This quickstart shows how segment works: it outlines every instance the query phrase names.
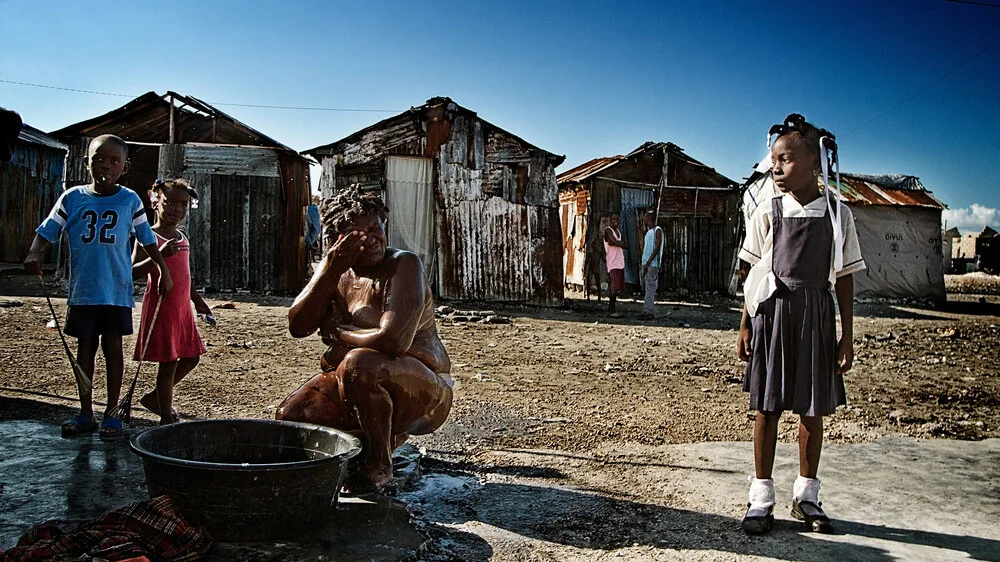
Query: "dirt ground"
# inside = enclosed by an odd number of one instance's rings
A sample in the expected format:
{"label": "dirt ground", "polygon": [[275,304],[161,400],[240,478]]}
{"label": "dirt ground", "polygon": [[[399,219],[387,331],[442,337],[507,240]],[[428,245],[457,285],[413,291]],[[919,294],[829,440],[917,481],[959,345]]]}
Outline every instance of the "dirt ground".
{"label": "dirt ground", "polygon": [[[496,451],[554,450],[568,455],[555,471],[572,475],[576,455],[593,459],[608,455],[608,450],[712,441],[751,441],[752,423],[741,386],[743,364],[734,356],[740,301],[720,296],[666,297],[657,306],[658,319],[648,324],[636,320],[642,301],[625,299],[620,320],[604,317],[604,303],[583,300],[581,294],[569,293],[566,308],[544,309],[522,306],[489,308],[511,319],[510,324],[488,324],[439,320],[440,331],[453,362],[457,396],[449,421],[439,432],[415,440],[428,451],[426,466],[496,469]],[[826,421],[827,442],[861,443],[888,436],[977,440],[1000,436],[1000,277],[975,275],[948,278],[949,302],[937,308],[918,303],[861,302],[855,308],[855,366],[846,378],[849,404]],[[206,299],[215,309],[219,326],[199,325],[209,350],[198,367],[177,389],[176,406],[184,419],[231,417],[271,418],[279,401],[319,370],[320,338],[291,339],[285,317],[292,298],[214,294]],[[24,305],[0,307],[0,395],[18,399],[24,411],[4,411],[5,418],[37,418],[31,403],[74,405],[74,381],[56,331],[45,327],[51,316],[36,280],[6,274],[0,277],[0,301],[16,299]],[[588,485],[612,491],[626,486],[632,499],[658,503],[656,484],[634,473],[626,484],[611,462],[605,475],[588,473]],[[792,443],[797,430],[793,415],[781,423],[780,440]],[[139,388],[144,391],[153,384],[155,368],[143,367]],[[153,417],[139,408],[136,425],[150,424]],[[95,398],[104,401],[104,377],[98,377]],[[65,300],[52,299],[61,316],[65,311]],[[134,362],[127,365],[126,381],[136,372]],[[516,559],[551,559],[537,553]],[[486,308],[454,303],[460,309]]]}

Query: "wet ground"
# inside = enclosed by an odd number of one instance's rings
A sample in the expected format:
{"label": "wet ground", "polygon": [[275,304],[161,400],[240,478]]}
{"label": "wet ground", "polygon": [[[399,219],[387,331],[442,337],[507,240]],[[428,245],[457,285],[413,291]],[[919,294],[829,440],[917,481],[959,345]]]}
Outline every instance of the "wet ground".
{"label": "wet ground", "polygon": [[[638,322],[639,301],[620,302],[625,318],[607,319],[600,304],[573,298],[564,309],[500,308],[511,324],[485,324],[438,320],[454,366],[455,403],[448,421],[437,433],[412,439],[427,450],[418,487],[397,497],[408,505],[410,521],[398,503],[377,504],[345,516],[345,528],[359,518],[410,542],[388,547],[379,542],[340,544],[367,559],[550,561],[555,560],[1000,560],[1000,454],[1000,276],[977,294],[952,293],[943,307],[904,302],[859,302],[855,309],[855,365],[847,377],[848,405],[826,420],[821,499],[844,533],[831,537],[803,533],[787,514],[796,460],[794,415],[781,418],[777,474],[779,524],[773,536],[748,538],[739,529],[752,462],[752,424],[740,385],[743,365],[733,353],[739,306],[725,297],[673,298],[658,302],[656,322]],[[29,463],[20,477],[0,464],[0,548],[12,546],[18,528],[69,512],[100,515],[143,493],[134,458],[108,450],[96,438],[47,462],[47,453],[59,451],[58,424],[76,412],[75,383],[56,333],[44,327],[51,317],[41,294],[0,275],[0,296],[20,300],[20,306],[0,307],[0,461],[48,464],[37,480]],[[176,403],[182,419],[271,418],[280,400],[315,373],[323,346],[317,337],[294,339],[287,332],[288,297],[214,296],[218,327],[200,326],[209,350],[196,370],[177,388]],[[260,560],[342,559],[324,541],[299,544],[253,544],[215,558]],[[139,408],[128,431],[151,426],[155,418]],[[106,396],[103,375],[94,387],[99,408]],[[76,481],[97,492],[78,502]],[[153,371],[144,367],[139,389],[148,391]],[[21,510],[17,524],[8,514],[8,504]],[[37,423],[4,430],[8,422]],[[55,307],[62,315],[65,301],[56,298]],[[135,362],[128,362],[127,379],[135,372]]]}
{"label": "wet ground", "polygon": [[[101,440],[95,434],[71,439],[62,439],[59,426],[34,420],[0,420],[0,550],[13,546],[21,535],[33,525],[52,520],[60,522],[60,528],[67,529],[74,524],[101,517],[113,509],[148,498],[141,460],[130,451],[126,439]],[[425,540],[412,525],[404,504],[394,499],[378,496],[367,499],[343,497],[330,523],[307,539],[238,543],[217,543],[207,560],[228,561],[302,560],[385,561],[399,560],[414,555]]]}

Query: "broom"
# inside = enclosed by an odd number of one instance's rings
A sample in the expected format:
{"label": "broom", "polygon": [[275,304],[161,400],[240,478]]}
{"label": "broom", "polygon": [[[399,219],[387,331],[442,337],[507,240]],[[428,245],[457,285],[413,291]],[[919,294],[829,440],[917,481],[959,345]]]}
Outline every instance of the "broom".
{"label": "broom", "polygon": [[59,322],[58,317],[44,283],[42,276],[38,277],[41,285],[56,328],[61,340],[66,354],[70,362],[75,375],[79,391],[81,395],[85,395],[91,392],[93,388],[93,383],[91,379],[87,377],[78,363],[67,342]]}
{"label": "broom", "polygon": [[141,368],[151,337],[152,332],[156,322],[160,307],[165,298],[159,295],[150,324],[144,339],[143,344],[135,374],[128,390],[126,394],[118,404],[108,412],[107,416],[120,418],[125,424],[130,422],[132,403],[134,392]]}

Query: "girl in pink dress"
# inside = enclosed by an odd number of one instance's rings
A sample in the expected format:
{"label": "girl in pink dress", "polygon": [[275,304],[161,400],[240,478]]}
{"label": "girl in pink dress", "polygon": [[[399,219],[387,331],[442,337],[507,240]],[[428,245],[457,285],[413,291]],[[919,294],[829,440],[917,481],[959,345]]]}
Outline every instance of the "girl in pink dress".
{"label": "girl in pink dress", "polygon": [[[136,345],[134,360],[159,362],[156,387],[139,400],[143,406],[160,417],[160,426],[179,421],[179,416],[172,406],[174,386],[193,370],[206,350],[197,329],[191,303],[214,326],[214,318],[211,309],[193,287],[190,272],[190,241],[178,228],[192,202],[197,200],[197,193],[183,179],[163,180],[157,179],[149,193],[149,197],[156,211],[157,219],[153,229],[174,283],[174,289],[163,298],[152,332],[148,334],[159,297],[158,292],[159,273],[141,246],[136,245],[133,254],[133,276],[148,275],[147,288],[143,299],[142,314]],[[147,335],[150,343],[145,348]]]}

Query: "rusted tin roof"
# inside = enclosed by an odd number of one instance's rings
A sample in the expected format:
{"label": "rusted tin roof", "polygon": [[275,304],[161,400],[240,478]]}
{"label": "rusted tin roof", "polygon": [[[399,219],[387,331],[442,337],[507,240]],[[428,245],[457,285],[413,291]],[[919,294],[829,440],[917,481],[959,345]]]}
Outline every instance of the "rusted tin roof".
{"label": "rusted tin roof", "polygon": [[180,105],[174,107],[175,143],[205,143],[268,147],[294,152],[291,148],[246,125],[205,102],[191,96],[185,96],[169,90],[165,95],[149,92],[108,113],[53,131],[50,135],[64,141],[81,136],[93,137],[102,134],[114,134],[130,142],[163,144],[169,142],[171,98]]}
{"label": "rusted tin roof", "polygon": [[[842,194],[847,202],[863,205],[882,205],[927,207],[943,209],[947,206],[937,200],[922,184],[917,177],[898,174],[880,175],[869,175],[842,173],[840,185]],[[835,179],[831,178],[831,183],[835,183]]]}
{"label": "rusted tin roof", "polygon": [[610,167],[624,159],[624,156],[618,155],[616,156],[596,158],[562,173],[557,176],[557,183],[561,184],[572,182],[580,182]]}
{"label": "rusted tin roof", "polygon": [[[623,163],[643,157],[653,156],[658,157],[662,154],[668,155],[673,170],[677,167],[674,163],[680,162],[684,168],[695,182],[690,185],[703,186],[730,186],[735,188],[736,183],[720,174],[713,168],[687,155],[681,147],[669,142],[654,142],[650,141],[643,144],[625,155],[596,158],[558,175],[557,182],[561,187],[567,187],[573,183],[581,183]],[[655,169],[655,177],[660,178],[661,169]],[[647,187],[655,188],[656,184],[652,184]]]}
{"label": "rusted tin roof", "polygon": [[[452,112],[458,113],[479,122],[486,128],[499,131],[531,149],[535,150],[544,155],[553,163],[553,167],[557,167],[565,160],[565,156],[552,153],[540,148],[509,132],[483,119],[475,112],[459,105],[447,97],[434,97],[426,101],[423,105],[411,108],[397,115],[382,120],[370,126],[355,132],[335,142],[302,151],[302,154],[319,159],[323,156],[329,156],[338,154],[342,151],[344,146],[356,143],[364,138],[366,134],[375,131],[399,127],[400,123],[415,120],[421,120],[424,115],[433,110]],[[427,129],[426,134],[430,135],[431,131]],[[434,139],[443,141],[445,139]]]}
{"label": "rusted tin roof", "polygon": [[18,137],[19,141],[26,143],[66,152],[68,151],[68,146],[60,142],[54,138],[35,128],[24,124]]}

